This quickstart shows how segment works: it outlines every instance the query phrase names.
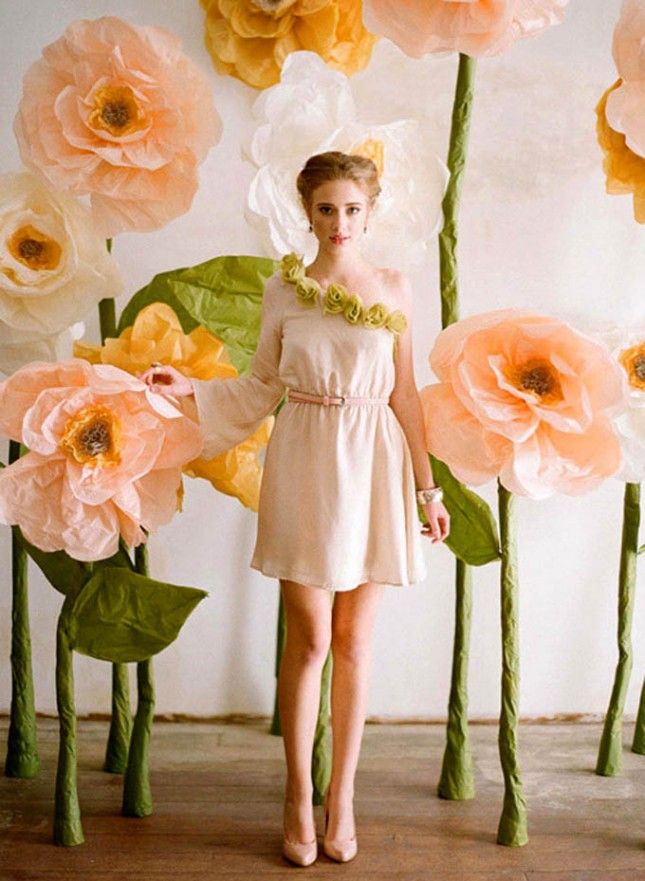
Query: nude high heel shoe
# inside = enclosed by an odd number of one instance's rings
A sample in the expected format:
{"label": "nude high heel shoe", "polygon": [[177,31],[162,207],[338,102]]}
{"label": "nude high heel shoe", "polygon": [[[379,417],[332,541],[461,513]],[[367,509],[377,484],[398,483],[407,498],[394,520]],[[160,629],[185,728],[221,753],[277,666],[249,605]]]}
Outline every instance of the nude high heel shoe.
{"label": "nude high heel shoe", "polygon": [[[286,834],[286,828],[282,827],[284,835],[282,849],[283,856],[292,862],[300,866],[307,866],[312,864],[316,860],[318,855],[317,848],[317,840],[316,836],[312,841],[306,842],[293,842],[288,840]],[[289,801],[285,801],[285,814],[293,809],[293,803]]]}
{"label": "nude high heel shoe", "polygon": [[326,855],[337,862],[347,862],[353,859],[356,855],[358,849],[356,835],[350,838],[340,839],[331,839],[327,837],[328,822],[329,818],[328,803],[328,797],[329,791],[327,790],[324,799],[325,824],[324,829],[323,850]]}

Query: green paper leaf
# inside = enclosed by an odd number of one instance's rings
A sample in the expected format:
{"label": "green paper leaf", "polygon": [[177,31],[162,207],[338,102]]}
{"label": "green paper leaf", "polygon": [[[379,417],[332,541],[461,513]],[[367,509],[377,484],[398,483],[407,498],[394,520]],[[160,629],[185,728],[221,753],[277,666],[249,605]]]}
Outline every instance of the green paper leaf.
{"label": "green paper leaf", "polygon": [[444,503],[450,515],[450,533],[445,543],[455,555],[471,566],[479,566],[501,558],[499,538],[495,519],[489,506],[482,498],[455,479],[446,465],[434,456],[430,456],[433,474],[438,485],[442,487],[444,494]]}
{"label": "green paper leaf", "polygon": [[188,616],[199,602],[208,594],[202,590],[160,582],[122,568],[104,567],[92,575],[68,611],[66,625],[70,644],[74,650],[100,660],[116,662],[140,662],[159,652],[174,641]]}
{"label": "green paper leaf", "polygon": [[[64,595],[80,591],[83,585],[87,580],[90,573],[87,565],[72,558],[64,551],[48,552],[40,550],[33,545],[20,532],[20,540],[26,551],[41,570],[48,581],[57,591]],[[109,558],[92,563],[91,567],[94,572],[99,568],[106,567],[121,567],[132,570],[133,564],[125,548],[121,546],[115,555]]]}
{"label": "green paper leaf", "polygon": [[260,328],[262,296],[265,282],[278,268],[278,262],[267,258],[251,256],[220,256],[193,267],[181,268],[156,275],[147,286],[134,294],[121,315],[117,330],[119,334],[127,327],[132,325],[139,311],[153,302],[165,302],[174,309],[186,334],[201,324],[224,342],[232,362],[241,374],[246,371],[256,347]]}

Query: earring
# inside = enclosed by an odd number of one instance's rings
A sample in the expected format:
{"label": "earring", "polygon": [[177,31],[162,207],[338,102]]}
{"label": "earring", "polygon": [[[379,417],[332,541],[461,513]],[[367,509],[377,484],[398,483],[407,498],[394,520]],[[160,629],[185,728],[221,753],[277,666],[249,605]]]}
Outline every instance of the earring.
{"label": "earring", "polygon": [[367,231],[367,226],[364,226],[364,230],[363,230],[365,234]]}
{"label": "earring", "polygon": [[312,232],[313,231],[313,227],[311,223],[309,225],[309,232]]}

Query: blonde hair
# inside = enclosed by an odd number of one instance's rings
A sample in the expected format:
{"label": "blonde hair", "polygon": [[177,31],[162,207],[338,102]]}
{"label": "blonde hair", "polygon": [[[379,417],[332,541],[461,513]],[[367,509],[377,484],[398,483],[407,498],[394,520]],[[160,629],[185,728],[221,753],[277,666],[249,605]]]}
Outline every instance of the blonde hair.
{"label": "blonde hair", "polygon": [[329,151],[310,156],[297,177],[296,184],[302,202],[306,210],[310,208],[314,190],[323,183],[334,180],[351,180],[360,186],[366,191],[370,207],[372,207],[381,190],[379,183],[377,165],[370,159],[360,155],[348,154],[338,151]]}

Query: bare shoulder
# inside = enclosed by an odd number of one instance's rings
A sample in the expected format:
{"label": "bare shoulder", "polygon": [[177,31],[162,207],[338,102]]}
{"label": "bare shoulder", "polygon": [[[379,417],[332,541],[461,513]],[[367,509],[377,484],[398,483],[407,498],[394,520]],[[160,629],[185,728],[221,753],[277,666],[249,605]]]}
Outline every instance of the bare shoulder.
{"label": "bare shoulder", "polygon": [[407,313],[410,311],[412,303],[412,288],[411,283],[407,275],[393,268],[380,268],[378,271],[381,290],[388,296],[389,302],[396,304],[397,307]]}

